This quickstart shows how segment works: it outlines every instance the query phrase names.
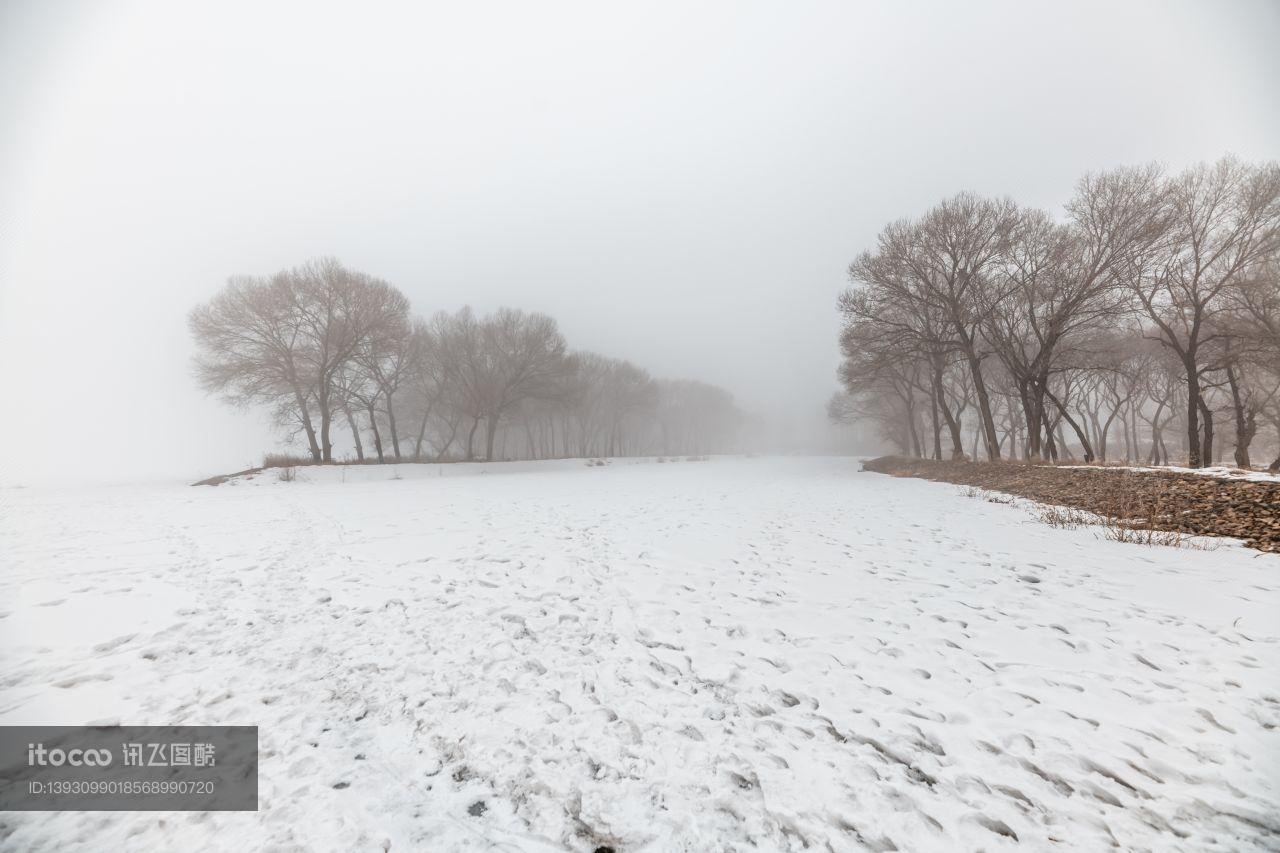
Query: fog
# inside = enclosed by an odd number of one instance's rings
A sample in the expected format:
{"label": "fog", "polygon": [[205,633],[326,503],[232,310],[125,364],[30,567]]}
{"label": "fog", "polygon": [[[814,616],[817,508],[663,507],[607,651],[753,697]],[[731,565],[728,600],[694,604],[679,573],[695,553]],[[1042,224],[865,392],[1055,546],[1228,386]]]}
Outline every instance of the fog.
{"label": "fog", "polygon": [[1261,3],[706,4],[470,4],[394,11],[334,5],[7,3],[0,12],[0,359],[5,368],[4,418],[0,418],[0,483],[200,476],[245,467],[282,443],[263,412],[233,410],[196,387],[186,316],[237,273],[262,275],[327,255],[402,288],[420,315],[470,304],[480,313],[505,305],[550,313],[572,346],[634,361],[655,375],[702,379],[729,388],[742,406],[783,425],[777,449],[830,449],[823,404],[836,387],[837,299],[849,262],[885,224],[963,189],[1057,209],[1083,172],[1156,160],[1175,168],[1231,152],[1250,160],[1279,155],[1280,5]]}

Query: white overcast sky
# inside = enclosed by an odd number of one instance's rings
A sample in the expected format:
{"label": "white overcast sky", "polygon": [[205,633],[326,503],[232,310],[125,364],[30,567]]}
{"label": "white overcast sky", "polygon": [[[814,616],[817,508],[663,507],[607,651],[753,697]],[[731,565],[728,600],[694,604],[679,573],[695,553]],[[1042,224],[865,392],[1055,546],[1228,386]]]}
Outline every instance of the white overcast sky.
{"label": "white overcast sky", "polygon": [[837,317],[833,306],[849,261],[886,224],[965,188],[1058,209],[1084,171],[1157,160],[1175,168],[1231,152],[1252,160],[1280,157],[1280,1],[1129,2],[413,3],[4,2],[0,11],[0,486],[62,478],[192,477],[243,467],[279,444],[260,415],[233,411],[195,388],[185,314],[236,273],[266,274],[324,254],[399,285],[422,313],[469,304],[482,311],[506,304],[554,314],[572,345],[634,360],[658,376],[690,376],[726,385],[747,407],[816,424],[835,385]]}

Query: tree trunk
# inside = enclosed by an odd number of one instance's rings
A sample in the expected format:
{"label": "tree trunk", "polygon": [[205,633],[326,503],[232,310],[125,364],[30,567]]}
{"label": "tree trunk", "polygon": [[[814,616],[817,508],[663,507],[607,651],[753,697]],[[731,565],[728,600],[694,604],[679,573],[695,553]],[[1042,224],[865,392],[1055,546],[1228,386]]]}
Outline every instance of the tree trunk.
{"label": "tree trunk", "polygon": [[296,386],[294,390],[296,403],[299,410],[299,417],[308,440],[310,454],[313,462],[320,462],[322,458],[322,452],[320,448],[307,404],[305,396]]}
{"label": "tree trunk", "polygon": [[1234,456],[1236,466],[1246,470],[1251,468],[1250,446],[1257,430],[1256,413],[1248,409],[1240,390],[1238,378],[1233,365],[1228,365],[1226,373],[1232,397],[1236,430]]}
{"label": "tree trunk", "polygon": [[363,463],[364,459],[364,453],[359,430],[357,423],[349,406],[344,405],[343,410],[351,430],[358,461]]}
{"label": "tree trunk", "polygon": [[374,439],[375,448],[379,463],[380,464],[385,462],[384,452],[380,434],[376,421],[375,410],[374,406],[371,402],[367,407],[367,411],[369,419],[371,431]]}
{"label": "tree trunk", "polygon": [[[1038,384],[1032,388],[1032,410],[1033,422],[1028,426],[1029,442],[1034,448],[1034,455],[1039,456],[1039,451],[1051,438],[1051,434],[1045,402],[1044,393],[1044,385]],[[1034,430],[1034,439],[1031,437]]]}
{"label": "tree trunk", "polygon": [[459,417],[450,421],[450,431],[445,441],[436,456],[436,462],[443,461],[455,440],[460,422],[461,418]]}
{"label": "tree trunk", "polygon": [[[951,460],[965,460],[962,431],[959,420],[951,411],[946,402],[942,381],[941,369],[937,369],[935,373],[934,391],[936,396],[935,403],[936,408],[941,410],[951,438]],[[940,442],[935,434],[935,445],[937,452],[937,458],[941,458]]]}
{"label": "tree trunk", "polygon": [[535,440],[531,418],[526,417],[524,420],[524,427],[526,442],[527,454],[530,459],[538,459],[538,448]]}
{"label": "tree trunk", "polygon": [[[1280,474],[1280,455],[1277,455],[1277,458],[1267,467],[1270,474]],[[1280,420],[1276,420],[1275,423],[1277,438],[1280,441]]]}
{"label": "tree trunk", "polygon": [[[1063,405],[1051,392],[1046,391],[1047,396],[1059,411],[1063,420],[1069,424],[1080,441],[1086,464],[1093,462],[1095,458],[1094,450],[1087,436],[1080,426]],[[1062,442],[1060,434],[1059,440],[1063,445],[1063,450],[1067,450],[1065,442]],[[1061,431],[1061,420],[1057,428]]]}
{"label": "tree trunk", "polygon": [[1042,434],[1044,415],[1042,384],[1036,380],[1029,380],[1019,384],[1019,392],[1023,404],[1027,433],[1026,456],[1034,462],[1040,459],[1043,451]]}
{"label": "tree trunk", "polygon": [[1091,409],[1086,412],[1087,420],[1085,427],[1091,436],[1091,440],[1099,455],[1100,460],[1105,461],[1106,457],[1106,447],[1105,440],[1101,439],[1102,433],[1102,427],[1096,410]]}
{"label": "tree trunk", "polygon": [[982,434],[989,461],[996,461],[1000,459],[999,443],[992,413],[989,396],[982,373],[980,360],[970,344],[966,354],[973,380],[979,408]]}
{"label": "tree trunk", "polygon": [[909,388],[906,397],[906,415],[907,431],[910,441],[910,453],[916,457],[924,457],[922,445],[918,432],[914,398]]}
{"label": "tree trunk", "polygon": [[940,392],[938,383],[935,381],[933,385],[932,392],[930,396],[930,407],[931,423],[933,442],[933,454],[932,458],[936,460],[941,460],[942,456],[941,449],[941,422],[939,418],[938,405],[938,396]]}
{"label": "tree trunk", "polygon": [[322,461],[328,463],[333,462],[332,445],[330,434],[331,430],[331,414],[327,409],[322,412],[321,445],[322,443]]}
{"label": "tree trunk", "polygon": [[1070,449],[1068,444],[1065,439],[1062,429],[1062,421],[1060,418],[1056,425],[1056,440],[1057,444],[1060,449],[1060,454],[1069,461],[1074,461],[1074,455]]}
{"label": "tree trunk", "polygon": [[1102,425],[1099,434],[1098,449],[1100,461],[1107,461],[1107,447],[1109,431],[1116,418],[1121,412],[1121,408],[1117,406]]}
{"label": "tree trunk", "polygon": [[431,413],[435,402],[428,404],[424,412],[416,438],[414,455],[415,461],[421,461],[422,457],[422,447],[425,439],[425,435]]}
{"label": "tree trunk", "polygon": [[1125,448],[1123,461],[1127,462],[1139,458],[1135,441],[1136,437],[1131,431],[1130,427],[1131,411],[1128,411],[1123,414],[1121,419],[1123,438]]}
{"label": "tree trunk", "polygon": [[494,447],[499,421],[499,417],[495,414],[490,414],[487,418],[486,460],[491,462],[494,461]]}
{"label": "tree trunk", "polygon": [[386,391],[385,396],[386,409],[388,416],[388,427],[390,432],[393,448],[394,455],[397,462],[401,461],[402,459],[392,401],[392,395],[390,391]]}
{"label": "tree trunk", "polygon": [[474,437],[480,423],[481,416],[475,416],[472,426],[468,434],[466,449],[466,457],[467,461],[474,461]]}
{"label": "tree trunk", "polygon": [[1214,464],[1214,421],[1213,414],[1205,402],[1203,396],[1199,397],[1199,407],[1202,419],[1201,462],[1201,467]]}
{"label": "tree trunk", "polygon": [[329,392],[326,386],[322,384],[320,393],[318,397],[318,404],[320,408],[321,426],[320,438],[321,458],[324,463],[332,462],[332,444],[330,435],[332,419],[332,409],[330,402]]}
{"label": "tree trunk", "polygon": [[1199,418],[1202,405],[1198,371],[1194,354],[1190,354],[1183,359],[1187,382],[1187,407],[1186,434],[1188,446],[1187,451],[1187,465],[1191,468],[1201,468],[1204,464],[1203,460]]}
{"label": "tree trunk", "polygon": [[1140,418],[1135,406],[1135,411],[1130,415],[1133,450],[1133,455],[1132,460],[1136,462],[1142,458],[1142,435],[1139,422]]}

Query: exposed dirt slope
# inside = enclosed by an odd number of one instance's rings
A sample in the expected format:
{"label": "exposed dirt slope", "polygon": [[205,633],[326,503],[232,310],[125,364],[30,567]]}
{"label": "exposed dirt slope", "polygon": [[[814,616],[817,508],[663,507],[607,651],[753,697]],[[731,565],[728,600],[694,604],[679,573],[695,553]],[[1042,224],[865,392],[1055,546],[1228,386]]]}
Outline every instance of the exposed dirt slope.
{"label": "exposed dirt slope", "polygon": [[1045,465],[938,461],[890,456],[864,462],[864,470],[954,483],[1014,494],[1045,503],[1078,508],[1136,526],[1191,534],[1236,537],[1259,550],[1280,553],[1280,484],[1162,472],[1099,468],[1061,468]]}

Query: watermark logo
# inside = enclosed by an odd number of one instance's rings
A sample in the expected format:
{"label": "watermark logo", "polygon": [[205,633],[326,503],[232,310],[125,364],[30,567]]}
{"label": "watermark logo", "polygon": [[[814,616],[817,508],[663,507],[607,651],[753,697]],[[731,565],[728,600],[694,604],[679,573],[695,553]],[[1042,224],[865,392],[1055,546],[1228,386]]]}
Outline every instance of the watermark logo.
{"label": "watermark logo", "polygon": [[28,744],[28,767],[49,766],[58,767],[66,765],[74,767],[85,766],[105,767],[113,763],[113,753],[107,749],[85,749],[73,748],[69,750],[57,749],[47,749],[43,743]]}
{"label": "watermark logo", "polygon": [[134,811],[224,811],[257,809],[258,759],[258,729],[253,726],[108,726],[102,727],[0,726],[0,811],[52,811],[75,810]]}

